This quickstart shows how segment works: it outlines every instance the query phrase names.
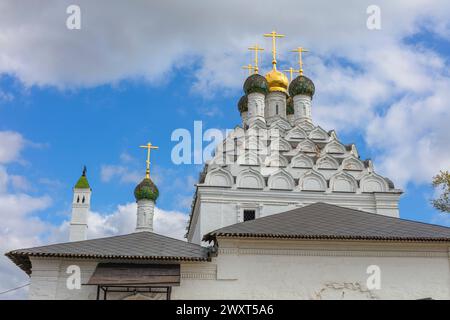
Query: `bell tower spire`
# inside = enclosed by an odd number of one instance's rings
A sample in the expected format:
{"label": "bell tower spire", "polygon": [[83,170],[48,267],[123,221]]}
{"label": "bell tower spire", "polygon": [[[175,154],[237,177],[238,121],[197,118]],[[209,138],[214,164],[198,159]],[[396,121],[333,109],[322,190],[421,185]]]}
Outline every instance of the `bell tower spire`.
{"label": "bell tower spire", "polygon": [[69,236],[69,241],[78,241],[87,240],[88,225],[87,221],[90,208],[90,203],[92,190],[87,179],[87,169],[84,165],[81,177],[78,180],[73,189],[72,213],[70,225]]}

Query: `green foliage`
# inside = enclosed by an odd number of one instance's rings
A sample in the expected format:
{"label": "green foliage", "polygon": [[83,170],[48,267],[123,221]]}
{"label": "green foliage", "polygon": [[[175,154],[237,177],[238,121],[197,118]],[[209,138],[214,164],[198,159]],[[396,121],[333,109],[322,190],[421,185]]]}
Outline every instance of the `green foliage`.
{"label": "green foliage", "polygon": [[439,197],[431,201],[433,206],[440,211],[450,213],[450,173],[447,171],[440,171],[440,173],[433,177],[432,184],[434,188],[439,188],[442,193],[441,193]]}

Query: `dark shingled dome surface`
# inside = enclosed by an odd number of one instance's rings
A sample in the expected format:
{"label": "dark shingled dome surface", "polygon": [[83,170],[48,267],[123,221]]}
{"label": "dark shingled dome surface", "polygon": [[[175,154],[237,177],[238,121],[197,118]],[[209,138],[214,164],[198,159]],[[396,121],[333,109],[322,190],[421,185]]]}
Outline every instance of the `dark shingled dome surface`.
{"label": "dark shingled dome surface", "polygon": [[267,94],[269,90],[269,86],[267,81],[265,77],[258,74],[253,74],[246,79],[243,87],[244,91],[248,96],[248,94],[258,92],[263,94]]}
{"label": "dark shingled dome surface", "polygon": [[238,103],[238,109],[240,113],[247,112],[248,110],[248,97],[245,95],[241,97]]}
{"label": "dark shingled dome surface", "polygon": [[315,92],[315,87],[313,81],[306,77],[307,76],[300,75],[293,80],[289,86],[289,95],[293,97],[300,94],[309,96],[312,98]]}
{"label": "dark shingled dome surface", "polygon": [[289,115],[294,114],[293,98],[292,97],[288,97],[287,100],[286,112],[288,116]]}
{"label": "dark shingled dome surface", "polygon": [[156,201],[159,195],[159,192],[156,186],[151,179],[147,178],[144,178],[136,187],[134,191],[134,194],[137,202],[138,201],[144,199],[146,199]]}

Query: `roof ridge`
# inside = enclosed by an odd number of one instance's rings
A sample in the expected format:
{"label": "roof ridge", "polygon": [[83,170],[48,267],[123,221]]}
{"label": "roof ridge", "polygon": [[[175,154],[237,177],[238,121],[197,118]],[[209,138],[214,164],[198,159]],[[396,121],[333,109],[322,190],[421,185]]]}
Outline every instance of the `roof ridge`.
{"label": "roof ridge", "polygon": [[314,202],[316,203],[309,204],[305,206],[274,214],[261,217],[253,220],[241,222],[224,227],[215,230],[210,232],[205,236],[214,234],[224,229],[234,226],[250,225],[263,222],[266,220],[270,220],[282,215],[290,214],[290,215],[294,214],[299,210],[303,210],[307,208],[320,206],[333,207],[351,211],[355,213],[361,214],[365,214],[369,215],[373,217],[380,218],[387,220],[396,221],[402,221],[427,226],[431,226],[440,228],[450,230],[450,227],[428,223],[397,217],[388,216],[356,209],[336,205],[324,202]]}
{"label": "roof ridge", "polygon": [[450,227],[442,225],[432,223],[428,223],[421,221],[414,220],[402,218],[400,217],[394,217],[375,213],[346,207],[340,206],[335,205],[323,202],[318,202],[311,204],[302,208],[308,207],[317,204],[323,204],[329,206],[333,206],[341,208],[343,208],[361,213],[367,214],[375,216],[380,216],[386,218],[388,218],[394,220],[399,220],[416,223],[425,225],[430,226],[442,227],[445,228],[450,229]]}
{"label": "roof ridge", "polygon": [[13,253],[19,251],[34,249],[42,249],[53,246],[60,245],[65,245],[83,243],[87,243],[95,241],[112,239],[128,237],[146,233],[154,235],[154,236],[178,242],[183,242],[181,243],[203,248],[207,248],[206,247],[190,242],[174,238],[164,235],[153,232],[147,231],[143,231],[139,232],[134,232],[126,234],[116,235],[98,238],[89,239],[85,240],[74,241],[70,241],[55,243],[48,244],[41,246],[29,247],[16,249],[8,251],[8,253]]}

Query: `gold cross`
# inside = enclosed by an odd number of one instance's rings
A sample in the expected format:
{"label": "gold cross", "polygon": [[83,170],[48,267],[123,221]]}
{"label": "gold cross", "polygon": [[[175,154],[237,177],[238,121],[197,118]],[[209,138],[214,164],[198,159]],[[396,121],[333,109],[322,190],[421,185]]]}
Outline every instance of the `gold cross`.
{"label": "gold cross", "polygon": [[145,145],[139,147],[141,148],[146,148],[147,150],[146,170],[146,177],[147,179],[150,178],[150,155],[151,149],[158,149],[158,147],[153,145],[150,142]]}
{"label": "gold cross", "polygon": [[285,36],[281,34],[279,34],[275,31],[273,31],[270,33],[262,35],[265,37],[271,37],[272,39],[272,53],[273,59],[272,61],[273,69],[276,69],[276,63],[277,65],[276,56],[276,38],[281,38]]}
{"label": "gold cross", "polygon": [[285,72],[289,72],[290,76],[290,81],[294,80],[293,79],[293,74],[294,72],[298,72],[298,70],[296,70],[291,67],[290,68],[286,70],[282,70]]}
{"label": "gold cross", "polygon": [[249,64],[246,66],[241,67],[244,69],[248,69],[249,73],[250,76],[254,71],[254,73],[258,73],[255,71],[255,67],[254,67],[250,64]]}
{"label": "gold cross", "polygon": [[303,68],[302,53],[305,52],[309,52],[308,50],[302,47],[298,47],[297,49],[291,51],[293,52],[297,52],[299,56],[298,61],[299,65],[299,69],[298,71],[301,76],[303,73]]}
{"label": "gold cross", "polygon": [[254,63],[254,73],[258,73],[259,69],[258,64],[258,53],[259,51],[263,51],[265,50],[257,45],[259,44],[257,44],[247,49],[255,52]]}

